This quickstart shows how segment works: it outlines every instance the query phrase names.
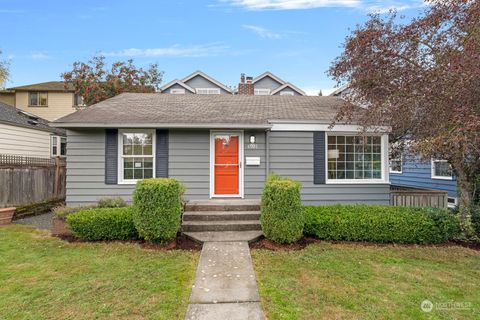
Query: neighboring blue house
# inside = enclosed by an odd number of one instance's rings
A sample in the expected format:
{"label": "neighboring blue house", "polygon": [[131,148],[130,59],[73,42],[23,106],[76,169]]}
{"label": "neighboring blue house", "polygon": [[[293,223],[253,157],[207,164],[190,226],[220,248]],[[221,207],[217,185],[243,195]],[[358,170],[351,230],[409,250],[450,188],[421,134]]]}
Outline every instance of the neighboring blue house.
{"label": "neighboring blue house", "polygon": [[417,188],[429,189],[447,191],[449,207],[453,207],[457,205],[457,200],[458,196],[457,191],[457,185],[456,180],[452,173],[451,167],[446,160],[438,160],[424,161],[417,157],[407,157],[405,156],[400,159],[395,159],[391,160],[390,173],[390,181],[392,185],[399,186]]}

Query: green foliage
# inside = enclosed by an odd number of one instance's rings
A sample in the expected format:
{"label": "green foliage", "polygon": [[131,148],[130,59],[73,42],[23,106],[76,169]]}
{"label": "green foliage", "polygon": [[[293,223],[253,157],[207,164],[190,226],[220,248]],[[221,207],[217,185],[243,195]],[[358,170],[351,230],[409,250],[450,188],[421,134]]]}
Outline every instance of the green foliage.
{"label": "green foliage", "polygon": [[362,241],[385,243],[415,243],[419,244],[436,243],[441,243],[452,239],[458,235],[460,231],[459,219],[447,210],[428,208],[417,208],[386,206],[352,205],[335,205],[333,206],[308,206],[304,208],[306,216],[305,234],[312,235],[320,239],[329,240]]}
{"label": "green foliage", "polygon": [[104,198],[100,199],[97,203],[97,207],[102,208],[117,208],[126,207],[127,205],[127,203],[122,198],[118,197],[113,197],[115,198]]}
{"label": "green foliage", "polygon": [[90,209],[95,208],[95,205],[85,206],[72,207],[62,206],[64,205],[53,208],[52,211],[55,217],[62,219],[66,219],[67,216],[71,214]]}
{"label": "green foliage", "polygon": [[286,178],[280,177],[275,174],[270,174],[265,185],[262,195],[261,206],[261,215],[260,219],[263,233],[269,239],[279,243],[291,243],[297,241],[302,237],[304,225],[304,215],[302,209],[300,195],[301,183]]}
{"label": "green foliage", "polygon": [[476,233],[477,237],[479,237],[480,239],[480,203],[479,205],[471,207],[471,219],[472,225]]}
{"label": "green foliage", "polygon": [[145,240],[154,242],[165,243],[173,239],[179,230],[181,224],[182,204],[182,196],[184,192],[184,187],[178,180],[170,178],[163,178],[159,179],[147,179],[138,181],[133,196],[133,217],[135,225],[139,233]]}
{"label": "green foliage", "polygon": [[78,212],[67,216],[66,220],[74,235],[82,239],[91,241],[106,240],[126,240],[139,238],[133,222],[132,211],[132,207],[125,207],[123,208],[95,208]]}

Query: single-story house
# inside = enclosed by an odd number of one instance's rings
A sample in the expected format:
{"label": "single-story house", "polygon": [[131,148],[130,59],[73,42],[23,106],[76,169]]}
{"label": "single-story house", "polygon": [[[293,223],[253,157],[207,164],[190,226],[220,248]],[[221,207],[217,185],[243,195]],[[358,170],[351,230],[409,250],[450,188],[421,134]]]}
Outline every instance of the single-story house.
{"label": "single-story house", "polygon": [[336,97],[289,96],[205,95],[170,95],[155,93],[125,93],[56,120],[53,125],[67,129],[67,205],[73,206],[92,203],[103,197],[120,196],[130,202],[136,180],[153,177],[173,177],[183,182],[186,188],[185,199],[236,198],[259,199],[268,173],[273,172],[296,179],[303,184],[301,194],[304,204],[362,203],[375,204],[389,204],[388,128],[378,128],[365,136],[359,135],[359,127],[355,123],[330,125],[344,101]]}
{"label": "single-story house", "polygon": [[10,105],[0,102],[0,155],[11,155],[33,157],[48,158],[56,156],[65,156],[66,152],[66,137],[65,130],[58,128],[54,128],[49,125],[49,121],[46,120]]}

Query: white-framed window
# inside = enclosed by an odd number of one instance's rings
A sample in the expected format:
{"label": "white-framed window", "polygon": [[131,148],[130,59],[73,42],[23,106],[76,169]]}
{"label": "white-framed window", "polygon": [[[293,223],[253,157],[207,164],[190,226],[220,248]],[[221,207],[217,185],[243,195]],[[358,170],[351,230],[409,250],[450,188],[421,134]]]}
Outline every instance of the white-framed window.
{"label": "white-framed window", "polygon": [[31,107],[47,107],[48,105],[48,93],[46,92],[28,92],[28,106]]}
{"label": "white-framed window", "polygon": [[448,207],[450,208],[454,208],[458,206],[458,199],[453,197],[448,197]]}
{"label": "white-framed window", "polygon": [[51,136],[51,155],[52,157],[56,157],[58,156],[62,157],[66,156],[66,149],[67,141],[66,137],[56,136]]}
{"label": "white-framed window", "polygon": [[271,90],[269,89],[260,88],[258,89],[254,89],[254,95],[270,95]]}
{"label": "white-framed window", "polygon": [[452,180],[453,178],[453,174],[451,165],[449,164],[447,160],[436,159],[432,159],[431,162],[431,178],[433,179]]}
{"label": "white-framed window", "polygon": [[199,94],[220,94],[220,88],[196,88],[196,93]]}
{"label": "white-framed window", "polygon": [[139,180],[154,177],[155,167],[155,135],[154,130],[139,130],[128,129],[124,130],[119,130],[119,137],[118,144],[119,148],[118,152],[119,156],[118,172],[119,182],[127,184],[131,183],[135,183]]}
{"label": "white-framed window", "polygon": [[390,173],[402,174],[403,164],[403,160],[401,156],[399,158],[395,158],[390,160]]}
{"label": "white-framed window", "polygon": [[181,88],[174,88],[170,89],[170,94],[185,94],[185,89]]}
{"label": "white-framed window", "polygon": [[326,169],[327,183],[388,183],[388,177],[385,170],[388,170],[388,153],[386,151],[388,144],[388,137],[377,135],[362,136],[343,134],[327,134],[326,149],[327,164]]}
{"label": "white-framed window", "polygon": [[294,96],[294,92],[292,91],[281,91],[280,94],[281,96],[285,95],[286,96]]}
{"label": "white-framed window", "polygon": [[82,95],[78,94],[75,93],[73,96],[73,106],[76,107],[84,107],[85,105],[84,100]]}

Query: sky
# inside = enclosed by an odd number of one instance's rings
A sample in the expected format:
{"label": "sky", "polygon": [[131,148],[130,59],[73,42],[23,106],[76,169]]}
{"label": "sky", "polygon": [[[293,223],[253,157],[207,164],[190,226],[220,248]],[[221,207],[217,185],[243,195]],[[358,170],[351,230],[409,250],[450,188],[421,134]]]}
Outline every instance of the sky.
{"label": "sky", "polygon": [[342,43],[355,26],[366,21],[370,12],[386,12],[394,7],[408,18],[418,15],[425,6],[424,0],[193,0],[188,1],[106,0],[57,1],[51,0],[0,0],[0,49],[3,53],[0,59],[9,61],[11,75],[6,87],[10,87],[47,81],[60,80],[60,73],[70,70],[74,61],[86,61],[97,53],[104,54],[109,62],[133,58],[137,66],[146,67],[152,63],[159,63],[159,69],[165,71],[163,83],[182,78],[197,70],[202,70],[225,85],[234,86],[238,84],[240,73],[255,77],[267,70],[305,90],[308,94],[329,93],[336,84],[326,73],[333,60],[342,53]]}

